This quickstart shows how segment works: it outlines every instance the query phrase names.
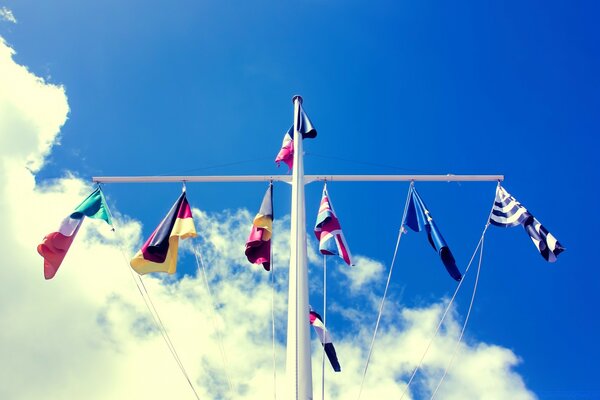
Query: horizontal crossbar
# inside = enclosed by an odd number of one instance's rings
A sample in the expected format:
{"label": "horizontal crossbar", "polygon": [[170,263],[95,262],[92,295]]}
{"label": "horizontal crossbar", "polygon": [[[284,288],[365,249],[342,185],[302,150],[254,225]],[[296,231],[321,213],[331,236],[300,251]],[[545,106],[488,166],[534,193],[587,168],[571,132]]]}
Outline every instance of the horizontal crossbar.
{"label": "horizontal crossbar", "polygon": [[[409,181],[428,181],[451,182],[504,181],[504,175],[459,175],[449,174],[445,175],[304,175],[305,184],[316,181],[360,182],[365,182],[372,181],[376,182]],[[230,176],[116,176],[94,177],[91,180],[96,183],[157,183],[180,182],[263,182],[276,181],[289,183],[292,179],[292,175],[234,175]]]}

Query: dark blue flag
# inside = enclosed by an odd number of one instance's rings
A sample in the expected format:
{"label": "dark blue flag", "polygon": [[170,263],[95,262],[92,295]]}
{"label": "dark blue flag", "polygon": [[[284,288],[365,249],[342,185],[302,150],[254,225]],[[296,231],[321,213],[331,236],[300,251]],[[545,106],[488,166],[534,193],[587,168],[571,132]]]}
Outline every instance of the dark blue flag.
{"label": "dark blue flag", "polygon": [[434,249],[439,254],[444,265],[451,277],[457,281],[461,280],[462,276],[456,265],[455,260],[448,246],[436,225],[428,209],[414,187],[412,187],[406,218],[404,224],[416,232],[424,230],[427,232],[429,242]]}

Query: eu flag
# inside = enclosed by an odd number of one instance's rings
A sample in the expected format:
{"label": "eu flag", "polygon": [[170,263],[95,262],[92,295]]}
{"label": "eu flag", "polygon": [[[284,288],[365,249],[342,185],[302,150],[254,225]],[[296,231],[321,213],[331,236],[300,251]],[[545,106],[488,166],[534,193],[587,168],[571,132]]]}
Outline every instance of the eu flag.
{"label": "eu flag", "polygon": [[436,225],[429,211],[413,185],[411,192],[406,218],[404,224],[414,231],[419,232],[423,230],[427,231],[429,243],[439,255],[444,265],[451,277],[457,281],[461,280],[462,276],[456,265],[455,260],[447,244]]}

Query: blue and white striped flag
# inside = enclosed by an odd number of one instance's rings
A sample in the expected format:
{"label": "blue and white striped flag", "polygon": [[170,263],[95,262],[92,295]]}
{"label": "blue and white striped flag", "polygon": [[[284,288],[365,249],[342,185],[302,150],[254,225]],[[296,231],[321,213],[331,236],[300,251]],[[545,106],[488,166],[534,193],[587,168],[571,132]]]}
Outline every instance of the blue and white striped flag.
{"label": "blue and white striped flag", "polygon": [[518,225],[522,225],[538,249],[541,255],[549,262],[555,262],[559,254],[565,250],[565,249],[557,240],[533,215],[501,186],[499,184],[496,191],[496,196],[494,205],[489,222],[495,226],[504,227],[513,227]]}

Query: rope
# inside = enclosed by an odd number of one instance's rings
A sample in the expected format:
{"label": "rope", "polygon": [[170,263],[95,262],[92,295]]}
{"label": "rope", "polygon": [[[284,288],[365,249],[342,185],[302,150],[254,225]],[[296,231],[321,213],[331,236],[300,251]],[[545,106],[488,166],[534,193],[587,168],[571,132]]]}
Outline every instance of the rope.
{"label": "rope", "polygon": [[[464,278],[468,272],[476,254],[479,248],[484,246],[483,245],[485,234],[489,226],[489,221],[493,211],[494,203],[493,203],[480,239],[463,274],[463,278],[459,283],[438,324],[436,330],[430,340],[427,347],[418,364],[415,368],[401,396],[400,400],[404,397],[417,372],[420,368],[424,359],[430,348],[433,341],[437,335],[446,316],[464,280]],[[480,256],[480,262],[476,279],[478,280],[479,274],[479,270],[481,263],[481,254]],[[499,181],[497,185],[501,185]],[[470,306],[469,311],[470,313]]]}
{"label": "rope", "polygon": [[277,398],[276,375],[276,346],[275,339],[276,341],[275,330],[275,310],[274,312],[275,304],[275,279],[274,275],[275,271],[275,268],[273,260],[274,259],[273,254],[274,256],[273,246],[271,246],[270,256],[271,272],[270,276],[271,282],[271,317],[272,339],[272,350],[273,372],[273,392],[274,400],[278,399]]}
{"label": "rope", "polygon": [[139,281],[145,293],[152,310],[154,311],[157,320],[162,331],[163,335],[175,358],[182,372],[198,399],[198,395],[180,358],[164,324],[146,288],[141,277],[138,276]]}
{"label": "rope", "polygon": [[[201,400],[185,369],[161,319],[140,276],[134,273],[129,264],[129,259],[120,245],[117,245],[125,262],[124,266],[132,278],[147,308],[153,319],[153,322],[160,332],[168,348],[193,392],[197,400]],[[112,226],[112,230],[118,243],[121,243],[114,223],[115,219],[108,205],[106,208],[113,222]],[[99,184],[97,186],[101,189],[101,185]],[[146,296],[143,295],[145,291]]]}
{"label": "rope", "polygon": [[479,241],[463,274],[463,277],[457,286],[448,304],[445,309],[434,333],[430,339],[428,344],[416,367],[415,367],[407,384],[400,398],[402,400],[407,392],[416,375],[422,364],[426,356],[443,323],[464,281],[464,278],[467,274],[473,261],[476,254],[482,244],[483,240],[483,236],[487,228],[487,226],[483,232],[482,236]]}
{"label": "rope", "polygon": [[195,255],[198,272],[202,273],[211,308],[211,318],[213,321],[215,332],[217,336],[218,345],[221,355],[226,377],[230,391],[234,395],[234,388],[228,370],[229,363],[228,362],[223,344],[223,339],[217,321],[217,314],[212,292],[210,288],[206,271],[206,267],[203,260],[202,255],[198,249],[194,246],[194,255]]}
{"label": "rope", "polygon": [[[200,400],[200,398],[175,348],[155,306],[154,305],[141,277],[133,272],[129,265],[129,259],[122,248],[118,246],[125,262],[124,266],[129,272],[152,318],[155,325],[161,334],[169,350],[193,392],[197,400]],[[113,224],[113,231],[118,242],[120,242],[115,228]]]}
{"label": "rope", "polygon": [[[323,288],[324,286],[323,295],[323,324],[326,330],[327,328],[326,320],[327,312],[327,262],[326,264],[327,256],[323,254]],[[325,400],[325,348],[323,344],[322,349],[322,365],[321,388],[322,400]]]}
{"label": "rope", "polygon": [[207,166],[175,171],[167,173],[156,174],[156,176],[164,176],[179,175],[197,171],[226,167],[243,164],[252,163],[256,163],[257,161],[261,161],[269,159],[273,159],[270,157],[256,157],[258,158],[248,159],[242,160],[219,164],[215,164]]}
{"label": "rope", "polygon": [[[327,324],[326,322],[327,316],[327,256],[323,253],[323,324],[326,331],[327,329]],[[325,348],[322,344],[322,357],[321,390],[322,400],[325,400]],[[324,181],[324,192],[327,188],[327,181]]]}
{"label": "rope", "polygon": [[305,152],[305,156],[309,156],[326,159],[344,161],[356,165],[364,165],[382,167],[408,172],[415,173],[420,173],[425,174],[426,172],[422,170],[419,170],[404,168],[388,164],[376,163],[351,159],[329,155],[324,155],[311,152]]}
{"label": "rope", "polygon": [[360,400],[368,368],[380,322],[386,297],[390,282],[400,242],[404,228],[403,228],[407,212],[409,202],[409,198],[415,182],[411,182],[408,192],[399,232],[389,271],[387,280],[382,299],[380,305],[375,327],[362,377],[358,396],[357,400]]}
{"label": "rope", "polygon": [[[473,292],[471,298],[470,304],[468,310],[459,338],[454,348],[452,356],[445,369],[443,374],[430,399],[431,400],[435,398],[438,391],[447,374],[447,373],[453,362],[456,355],[457,355],[459,348],[461,342],[469,319],[477,289],[480,273],[481,268],[484,243],[483,237],[482,237],[480,253],[479,262]],[[484,231],[484,235],[489,225],[488,223]]]}

